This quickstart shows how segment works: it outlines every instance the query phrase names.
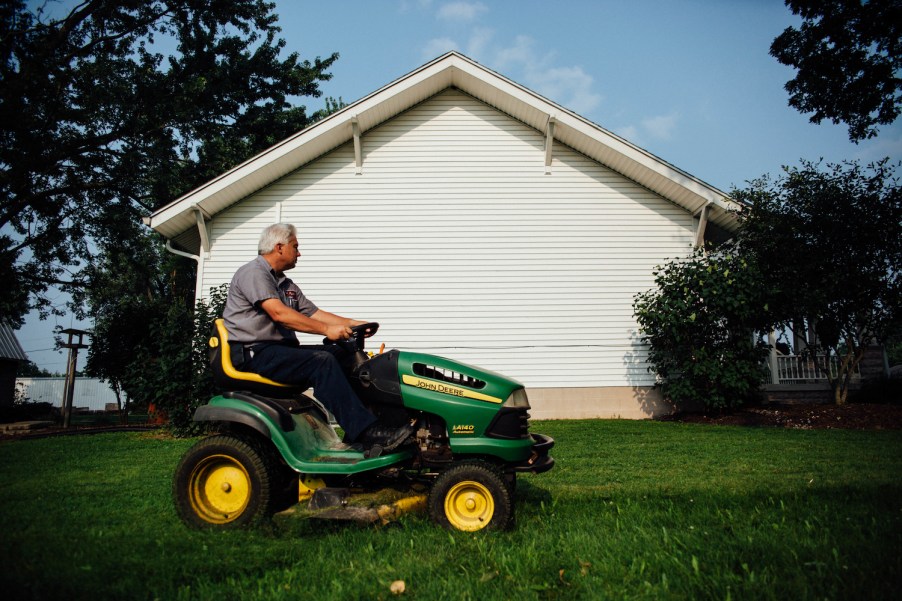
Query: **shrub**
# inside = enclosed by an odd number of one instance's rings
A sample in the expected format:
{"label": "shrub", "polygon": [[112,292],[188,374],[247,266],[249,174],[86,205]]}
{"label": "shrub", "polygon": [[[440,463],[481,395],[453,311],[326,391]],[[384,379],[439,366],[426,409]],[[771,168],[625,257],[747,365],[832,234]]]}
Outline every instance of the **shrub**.
{"label": "shrub", "polygon": [[680,409],[690,408],[700,403],[710,410],[732,409],[756,397],[766,374],[764,362],[769,347],[756,339],[755,333],[767,327],[766,285],[757,267],[744,259],[733,248],[709,254],[699,249],[689,258],[673,261],[654,271],[657,288],[635,296],[634,308],[642,340],[649,345],[649,370],[655,372],[664,395]]}
{"label": "shrub", "polygon": [[192,337],[187,345],[182,332],[175,332],[169,323],[162,324],[161,328],[176,336],[170,345],[171,351],[162,355],[169,358],[162,365],[163,373],[177,376],[182,379],[175,384],[185,391],[181,394],[169,394],[161,397],[157,407],[165,410],[168,415],[170,427],[175,435],[192,435],[200,433],[203,428],[191,420],[197,407],[207,402],[216,392],[213,382],[208,360],[208,341],[216,318],[221,317],[227,295],[228,285],[224,284],[216,288],[211,288],[209,298],[200,300],[196,305],[190,318]]}
{"label": "shrub", "polygon": [[60,416],[59,409],[55,407],[49,402],[29,402],[17,402],[12,405],[4,406],[0,407],[0,423],[11,423],[21,421],[43,420],[58,421]]}

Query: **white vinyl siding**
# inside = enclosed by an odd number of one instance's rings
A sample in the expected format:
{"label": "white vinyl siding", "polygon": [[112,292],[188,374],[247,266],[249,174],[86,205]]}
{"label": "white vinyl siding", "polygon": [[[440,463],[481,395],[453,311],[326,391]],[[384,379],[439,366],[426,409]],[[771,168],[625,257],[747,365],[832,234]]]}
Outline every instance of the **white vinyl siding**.
{"label": "white vinyl siding", "polygon": [[381,329],[368,345],[436,353],[501,372],[534,387],[644,386],[654,384],[645,364],[645,350],[637,344],[632,305],[634,295],[653,286],[652,269],[668,259],[687,255],[695,237],[690,213],[592,160],[556,142],[551,175],[545,175],[543,134],[456,90],[448,90],[362,135],[363,173],[356,176],[353,145],[349,142],[217,215],[210,224],[212,252],[205,264],[202,291],[228,281],[236,268],[253,257],[261,228],[280,219],[298,226],[302,258],[290,275],[321,308],[343,315],[380,322]]}

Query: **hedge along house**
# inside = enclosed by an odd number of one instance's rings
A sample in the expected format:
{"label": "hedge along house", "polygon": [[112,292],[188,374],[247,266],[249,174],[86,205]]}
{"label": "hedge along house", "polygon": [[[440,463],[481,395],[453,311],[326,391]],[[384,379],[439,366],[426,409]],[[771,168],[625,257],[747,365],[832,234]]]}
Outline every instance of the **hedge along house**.
{"label": "hedge along house", "polygon": [[669,411],[655,389],[632,312],[633,295],[654,286],[652,270],[669,259],[685,256],[701,242],[726,236],[735,228],[734,203],[719,191],[577,115],[453,51],[322,120],[153,213],[144,222],[170,240],[170,249],[191,255],[198,262],[197,296],[229,281],[237,267],[255,257],[260,230],[271,223],[295,223],[303,255],[290,275],[311,299],[326,310],[382,324],[369,344],[438,354],[501,372],[526,384],[535,418],[621,417],[642,418]]}

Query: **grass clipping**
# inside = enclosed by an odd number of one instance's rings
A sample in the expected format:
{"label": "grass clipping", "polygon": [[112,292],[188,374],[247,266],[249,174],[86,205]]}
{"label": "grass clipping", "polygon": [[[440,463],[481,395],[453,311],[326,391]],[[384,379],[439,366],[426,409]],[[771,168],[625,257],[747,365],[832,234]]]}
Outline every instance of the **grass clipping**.
{"label": "grass clipping", "polygon": [[427,495],[420,492],[412,491],[403,492],[392,489],[385,489],[372,492],[352,492],[347,489],[320,489],[308,500],[303,500],[289,509],[276,514],[276,519],[321,519],[356,522],[362,524],[377,524],[384,525],[399,518],[404,514],[413,511],[425,511]]}

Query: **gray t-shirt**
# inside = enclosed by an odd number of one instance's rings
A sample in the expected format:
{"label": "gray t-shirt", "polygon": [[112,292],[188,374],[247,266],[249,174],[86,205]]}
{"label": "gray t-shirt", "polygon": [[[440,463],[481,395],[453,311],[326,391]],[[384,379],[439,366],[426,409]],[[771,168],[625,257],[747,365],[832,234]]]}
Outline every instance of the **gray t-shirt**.
{"label": "gray t-shirt", "polygon": [[318,309],[287,276],[274,271],[264,257],[259,257],[239,268],[232,278],[223,315],[230,343],[250,345],[263,342],[278,342],[287,341],[293,344],[297,341],[294,331],[275,323],[261,307],[262,302],[271,298],[277,298],[286,305],[309,317],[313,315]]}

